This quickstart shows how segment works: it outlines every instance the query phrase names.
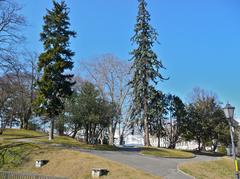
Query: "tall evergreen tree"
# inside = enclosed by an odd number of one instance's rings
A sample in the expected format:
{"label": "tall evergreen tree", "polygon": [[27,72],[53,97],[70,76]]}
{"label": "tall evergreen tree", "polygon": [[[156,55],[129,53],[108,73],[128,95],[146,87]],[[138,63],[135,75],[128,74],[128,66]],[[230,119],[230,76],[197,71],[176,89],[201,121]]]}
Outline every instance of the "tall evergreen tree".
{"label": "tall evergreen tree", "polygon": [[73,67],[72,57],[74,56],[74,52],[69,49],[70,41],[69,43],[70,37],[75,37],[76,33],[69,29],[70,24],[68,14],[69,16],[69,10],[65,2],[63,1],[60,3],[53,1],[53,6],[54,6],[52,10],[47,10],[47,14],[44,18],[43,32],[40,34],[41,40],[44,46],[44,51],[39,57],[38,68],[39,72],[43,73],[41,77],[37,82],[38,92],[36,102],[37,106],[37,113],[44,116],[51,121],[51,128],[49,134],[49,140],[53,140],[54,121],[57,116],[61,113],[64,107],[64,99],[68,96],[72,94],[72,88],[71,88],[74,83],[72,80],[73,76],[72,74],[67,74],[66,70],[71,70]]}
{"label": "tall evergreen tree", "polygon": [[130,83],[133,89],[133,105],[134,103],[133,112],[133,117],[136,119],[141,119],[144,124],[144,146],[150,146],[149,135],[149,119],[148,115],[149,105],[149,99],[150,87],[156,85],[158,79],[165,80],[161,74],[159,70],[164,67],[159,59],[158,61],[157,55],[152,48],[155,42],[157,42],[157,33],[154,28],[150,24],[150,15],[146,8],[147,4],[144,0],[139,0],[139,9],[138,11],[137,22],[135,26],[135,34],[131,40],[137,47],[130,53],[133,55],[132,59],[133,63],[132,67],[133,77],[132,81]]}

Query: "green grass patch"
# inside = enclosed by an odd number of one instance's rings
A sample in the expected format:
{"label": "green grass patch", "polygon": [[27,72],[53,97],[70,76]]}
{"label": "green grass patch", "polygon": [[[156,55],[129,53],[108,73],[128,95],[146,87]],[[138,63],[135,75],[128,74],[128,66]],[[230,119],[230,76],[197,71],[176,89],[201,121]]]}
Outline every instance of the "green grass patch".
{"label": "green grass patch", "polygon": [[114,146],[106,145],[92,145],[83,143],[76,140],[70,137],[64,136],[55,136],[53,140],[49,141],[47,137],[45,138],[34,139],[37,141],[46,143],[51,144],[58,144],[70,147],[79,147],[83,149],[96,150],[100,150],[113,151],[118,150],[118,148]]}
{"label": "green grass patch", "polygon": [[26,160],[30,153],[39,148],[40,147],[34,144],[24,143],[5,143],[1,145],[0,146],[0,168],[4,170],[8,170],[17,167],[22,164],[23,161]]}
{"label": "green grass patch", "polygon": [[190,152],[183,151],[179,150],[169,149],[161,148],[145,147],[143,149],[142,147],[141,153],[145,155],[157,156],[158,157],[175,158],[192,158],[196,156]]}
{"label": "green grass patch", "polygon": [[[118,148],[114,146],[106,145],[94,145],[86,144],[82,142],[80,142],[70,137],[64,136],[57,136],[51,141],[48,140],[48,138],[47,134],[40,132],[28,130],[18,129],[5,129],[3,135],[0,135],[0,145],[7,142],[8,140],[9,142],[14,139],[15,139],[34,138],[30,141],[40,142],[48,144],[57,144],[70,147],[79,147],[83,149],[96,150],[104,150],[111,151],[118,150]],[[42,138],[37,138],[40,137]]]}
{"label": "green grass patch", "polygon": [[0,137],[0,138],[8,140],[9,139],[15,139],[28,138],[32,138],[37,137],[46,136],[46,134],[41,132],[33,131],[29,130],[17,129],[5,129],[2,136],[1,134]]}
{"label": "green grass patch", "polygon": [[214,161],[210,161],[206,162],[207,161],[201,162],[193,162],[182,164],[178,167],[183,171],[198,179],[212,178],[217,179],[233,179],[234,177],[234,164],[233,160],[226,157],[224,157],[219,160]]}

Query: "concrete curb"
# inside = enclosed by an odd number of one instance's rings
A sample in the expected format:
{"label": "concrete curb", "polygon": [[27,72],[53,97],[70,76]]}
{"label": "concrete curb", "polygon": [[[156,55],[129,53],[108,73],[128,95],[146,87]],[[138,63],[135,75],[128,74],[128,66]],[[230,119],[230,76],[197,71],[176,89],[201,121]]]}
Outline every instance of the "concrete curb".
{"label": "concrete curb", "polygon": [[191,175],[187,173],[186,173],[179,168],[179,165],[177,165],[177,171],[193,179],[197,179]]}

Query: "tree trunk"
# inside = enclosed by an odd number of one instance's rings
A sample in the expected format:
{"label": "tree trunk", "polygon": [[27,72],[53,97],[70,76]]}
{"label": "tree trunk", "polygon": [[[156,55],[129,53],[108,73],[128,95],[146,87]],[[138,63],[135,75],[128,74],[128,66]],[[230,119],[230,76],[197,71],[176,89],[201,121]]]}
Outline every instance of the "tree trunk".
{"label": "tree trunk", "polygon": [[20,129],[23,129],[23,119],[20,118]]}
{"label": "tree trunk", "polygon": [[64,121],[61,120],[63,119],[59,119],[57,122],[57,123],[56,127],[58,131],[58,135],[60,136],[64,136],[64,129],[65,131]]}
{"label": "tree trunk", "polygon": [[146,116],[144,119],[144,141],[145,139],[144,144],[146,146],[151,146],[150,143],[149,134],[148,121]]}
{"label": "tree trunk", "polygon": [[74,139],[76,137],[77,131],[74,131],[71,137]]}
{"label": "tree trunk", "polygon": [[216,152],[217,147],[217,143],[216,146],[214,143],[212,151],[215,152]]}
{"label": "tree trunk", "polygon": [[113,132],[113,128],[112,124],[110,124],[109,129],[109,145],[113,145],[114,143],[114,137]]}
{"label": "tree trunk", "polygon": [[148,110],[147,105],[147,100],[145,96],[144,98],[144,146],[150,146],[149,132],[148,119],[147,110],[148,112],[147,108]]}
{"label": "tree trunk", "polygon": [[91,144],[92,144],[92,126],[90,122],[89,127],[88,131],[89,129],[88,134],[88,143]]}
{"label": "tree trunk", "polygon": [[171,149],[175,149],[176,148],[176,144],[173,142],[171,142],[168,148]]}
{"label": "tree trunk", "polygon": [[123,145],[124,145],[124,138],[122,134],[120,136],[120,143],[118,144]]}
{"label": "tree trunk", "polygon": [[198,151],[201,151],[201,140],[200,139],[196,140],[198,141]]}
{"label": "tree trunk", "polygon": [[158,140],[158,148],[160,148],[160,135],[157,136]]}
{"label": "tree trunk", "polygon": [[28,122],[24,122],[23,125],[23,129],[26,129],[27,131],[28,127]]}
{"label": "tree trunk", "polygon": [[[172,117],[171,110],[169,111],[170,115],[169,113],[170,117],[169,115],[170,119],[170,143],[169,147],[171,150],[173,139],[173,130],[172,121]],[[171,101],[170,108],[172,108],[172,103]]]}
{"label": "tree trunk", "polygon": [[103,145],[104,139],[104,130],[101,131],[100,140],[100,144]]}
{"label": "tree trunk", "polygon": [[5,127],[3,120],[3,117],[1,115],[1,121],[0,126],[1,124],[0,129],[0,135],[2,135]]}
{"label": "tree trunk", "polygon": [[89,125],[86,125],[85,134],[85,142],[88,144],[89,143],[88,136]]}
{"label": "tree trunk", "polygon": [[103,145],[103,138],[101,136],[100,141],[100,145]]}
{"label": "tree trunk", "polygon": [[[124,137],[126,126],[126,124],[125,124],[122,129],[121,133],[119,134],[120,138],[119,145],[124,145]],[[126,119],[125,121],[127,121]]]}
{"label": "tree trunk", "polygon": [[58,131],[59,136],[64,136],[64,129],[63,128],[59,128]]}
{"label": "tree trunk", "polygon": [[76,126],[75,125],[73,133],[71,137],[74,139],[75,138],[78,131]]}
{"label": "tree trunk", "polygon": [[24,129],[28,129],[28,121],[29,121],[26,116],[25,118],[24,116],[23,120],[23,124],[22,128]]}
{"label": "tree trunk", "polygon": [[23,120],[23,129],[28,129],[29,120],[32,114],[32,109],[30,106],[26,114],[24,115]]}
{"label": "tree trunk", "polygon": [[206,151],[206,142],[205,141],[203,142],[202,143],[201,151]]}
{"label": "tree trunk", "polygon": [[54,119],[51,119],[50,124],[49,138],[50,141],[54,139]]}
{"label": "tree trunk", "polygon": [[170,144],[168,148],[171,149],[175,149],[176,148],[176,144],[178,140],[178,136],[173,136],[171,142],[170,140]]}

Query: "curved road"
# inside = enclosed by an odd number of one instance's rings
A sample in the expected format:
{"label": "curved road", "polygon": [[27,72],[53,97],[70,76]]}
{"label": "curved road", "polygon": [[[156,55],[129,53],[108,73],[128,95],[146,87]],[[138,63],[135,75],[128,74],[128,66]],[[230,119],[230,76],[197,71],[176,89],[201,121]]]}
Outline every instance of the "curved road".
{"label": "curved road", "polygon": [[134,168],[142,170],[148,173],[150,173],[154,175],[163,177],[166,179],[192,179],[193,177],[186,175],[178,170],[177,168],[178,164],[191,161],[207,161],[216,160],[219,158],[217,157],[203,156],[197,155],[196,158],[190,159],[175,159],[163,158],[151,156],[142,155],[138,153],[139,149],[130,148],[126,148],[122,150],[118,151],[97,151],[83,150],[78,148],[74,148],[74,150],[78,150],[78,151],[90,153],[110,160],[115,161],[119,163],[125,164]]}

